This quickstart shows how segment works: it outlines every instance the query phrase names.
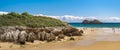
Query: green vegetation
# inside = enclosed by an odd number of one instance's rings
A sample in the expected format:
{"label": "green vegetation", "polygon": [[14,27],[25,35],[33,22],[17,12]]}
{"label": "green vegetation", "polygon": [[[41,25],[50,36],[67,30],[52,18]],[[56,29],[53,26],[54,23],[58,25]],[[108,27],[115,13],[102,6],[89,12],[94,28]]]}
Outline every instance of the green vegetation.
{"label": "green vegetation", "polygon": [[20,14],[13,12],[10,13],[1,15],[0,16],[0,27],[3,26],[21,26],[34,27],[49,27],[62,26],[66,26],[66,23],[63,22],[57,19],[52,18],[43,16],[35,16],[31,15],[26,12],[24,12]]}

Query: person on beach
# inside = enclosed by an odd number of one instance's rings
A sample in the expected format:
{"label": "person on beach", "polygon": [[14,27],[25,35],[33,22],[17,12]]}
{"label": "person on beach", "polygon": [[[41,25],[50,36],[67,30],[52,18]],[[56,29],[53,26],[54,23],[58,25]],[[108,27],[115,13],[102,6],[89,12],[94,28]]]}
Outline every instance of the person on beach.
{"label": "person on beach", "polygon": [[115,28],[112,28],[112,30],[115,34]]}

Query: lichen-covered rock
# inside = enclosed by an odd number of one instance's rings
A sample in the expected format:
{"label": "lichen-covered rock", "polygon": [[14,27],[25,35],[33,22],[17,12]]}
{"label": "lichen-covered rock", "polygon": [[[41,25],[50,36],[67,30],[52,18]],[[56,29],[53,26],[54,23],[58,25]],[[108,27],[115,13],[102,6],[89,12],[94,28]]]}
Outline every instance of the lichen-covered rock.
{"label": "lichen-covered rock", "polygon": [[28,33],[26,41],[27,40],[28,42],[32,42],[33,43],[35,39],[35,34],[33,32],[29,32],[31,33]]}
{"label": "lichen-covered rock", "polygon": [[52,31],[50,32],[56,36],[60,36],[58,35],[62,34],[64,33],[62,31]]}
{"label": "lichen-covered rock", "polygon": [[62,29],[62,30],[64,34],[64,35],[69,36],[81,36],[82,34],[78,29],[74,28],[64,28],[66,29]]}
{"label": "lichen-covered rock", "polygon": [[76,40],[72,37],[70,37],[70,40]]}
{"label": "lichen-covered rock", "polygon": [[[54,40],[60,40],[64,39],[65,36],[70,36],[68,37],[77,36],[81,36],[82,34],[83,32],[84,34],[83,30],[79,30],[75,28],[70,27],[62,28],[57,28],[53,27],[55,28],[50,27],[38,28],[34,28],[20,27],[21,28],[17,27],[0,27],[0,41],[7,42],[13,42],[18,43],[23,45],[24,43],[25,45],[26,40],[28,42],[32,42],[33,44],[34,40],[37,40],[50,42]],[[70,39],[73,40],[73,38]]]}
{"label": "lichen-covered rock", "polygon": [[42,32],[39,32],[35,35],[36,37],[35,36],[36,40],[41,40],[41,36]]}
{"label": "lichen-covered rock", "polygon": [[51,33],[49,33],[49,35],[46,40],[49,42],[55,40],[55,35]]}
{"label": "lichen-covered rock", "polygon": [[84,33],[84,31],[82,30],[80,30],[80,33]]}
{"label": "lichen-covered rock", "polygon": [[80,31],[74,31],[76,32],[72,32],[71,35],[74,36],[82,36],[82,32],[81,34]]}
{"label": "lichen-covered rock", "polygon": [[58,39],[64,39],[65,35],[61,34],[59,36],[58,34]]}
{"label": "lichen-covered rock", "polygon": [[40,39],[41,41],[45,41],[46,37],[44,36],[46,36],[46,32],[44,30],[40,35]]}
{"label": "lichen-covered rock", "polygon": [[[20,31],[19,30],[12,30],[11,31],[8,29],[8,30],[4,30],[4,32],[2,34],[0,34],[0,39],[1,41],[6,41],[6,42],[16,42],[17,41],[18,35]],[[8,30],[9,30],[9,31]]]}
{"label": "lichen-covered rock", "polygon": [[21,31],[18,36],[18,43],[23,44],[21,45],[25,44],[26,39],[27,37],[27,33],[25,31]]}

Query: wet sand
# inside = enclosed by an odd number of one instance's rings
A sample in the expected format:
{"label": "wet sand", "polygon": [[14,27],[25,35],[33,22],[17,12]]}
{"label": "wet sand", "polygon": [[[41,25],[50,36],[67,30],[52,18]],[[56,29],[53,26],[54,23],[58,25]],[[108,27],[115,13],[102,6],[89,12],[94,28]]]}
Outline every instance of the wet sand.
{"label": "wet sand", "polygon": [[[58,42],[54,41],[49,43],[45,42],[36,41],[33,43],[31,43],[27,42],[27,44],[23,46],[18,45],[16,44],[4,42],[5,43],[1,42],[0,43],[0,50],[120,50],[120,30],[117,28],[116,27],[114,31],[112,28],[87,28],[82,30],[86,31],[85,32],[83,36],[81,37],[75,37],[76,39],[75,41],[71,41],[65,40],[61,42]],[[79,29],[81,29],[80,27]]]}

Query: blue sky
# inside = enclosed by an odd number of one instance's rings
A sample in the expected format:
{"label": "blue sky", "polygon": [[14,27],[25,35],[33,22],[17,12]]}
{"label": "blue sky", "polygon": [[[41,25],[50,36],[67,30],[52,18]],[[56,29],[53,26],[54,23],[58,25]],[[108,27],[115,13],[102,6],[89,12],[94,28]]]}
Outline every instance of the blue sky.
{"label": "blue sky", "polygon": [[87,17],[91,16],[95,16],[96,18],[111,17],[115,17],[119,18],[120,16],[120,0],[0,0],[0,11],[10,12],[14,12],[12,11],[20,13],[23,12],[28,12],[32,14],[43,14],[47,15],[60,16],[68,15],[77,16],[85,16],[83,17],[87,16]]}

